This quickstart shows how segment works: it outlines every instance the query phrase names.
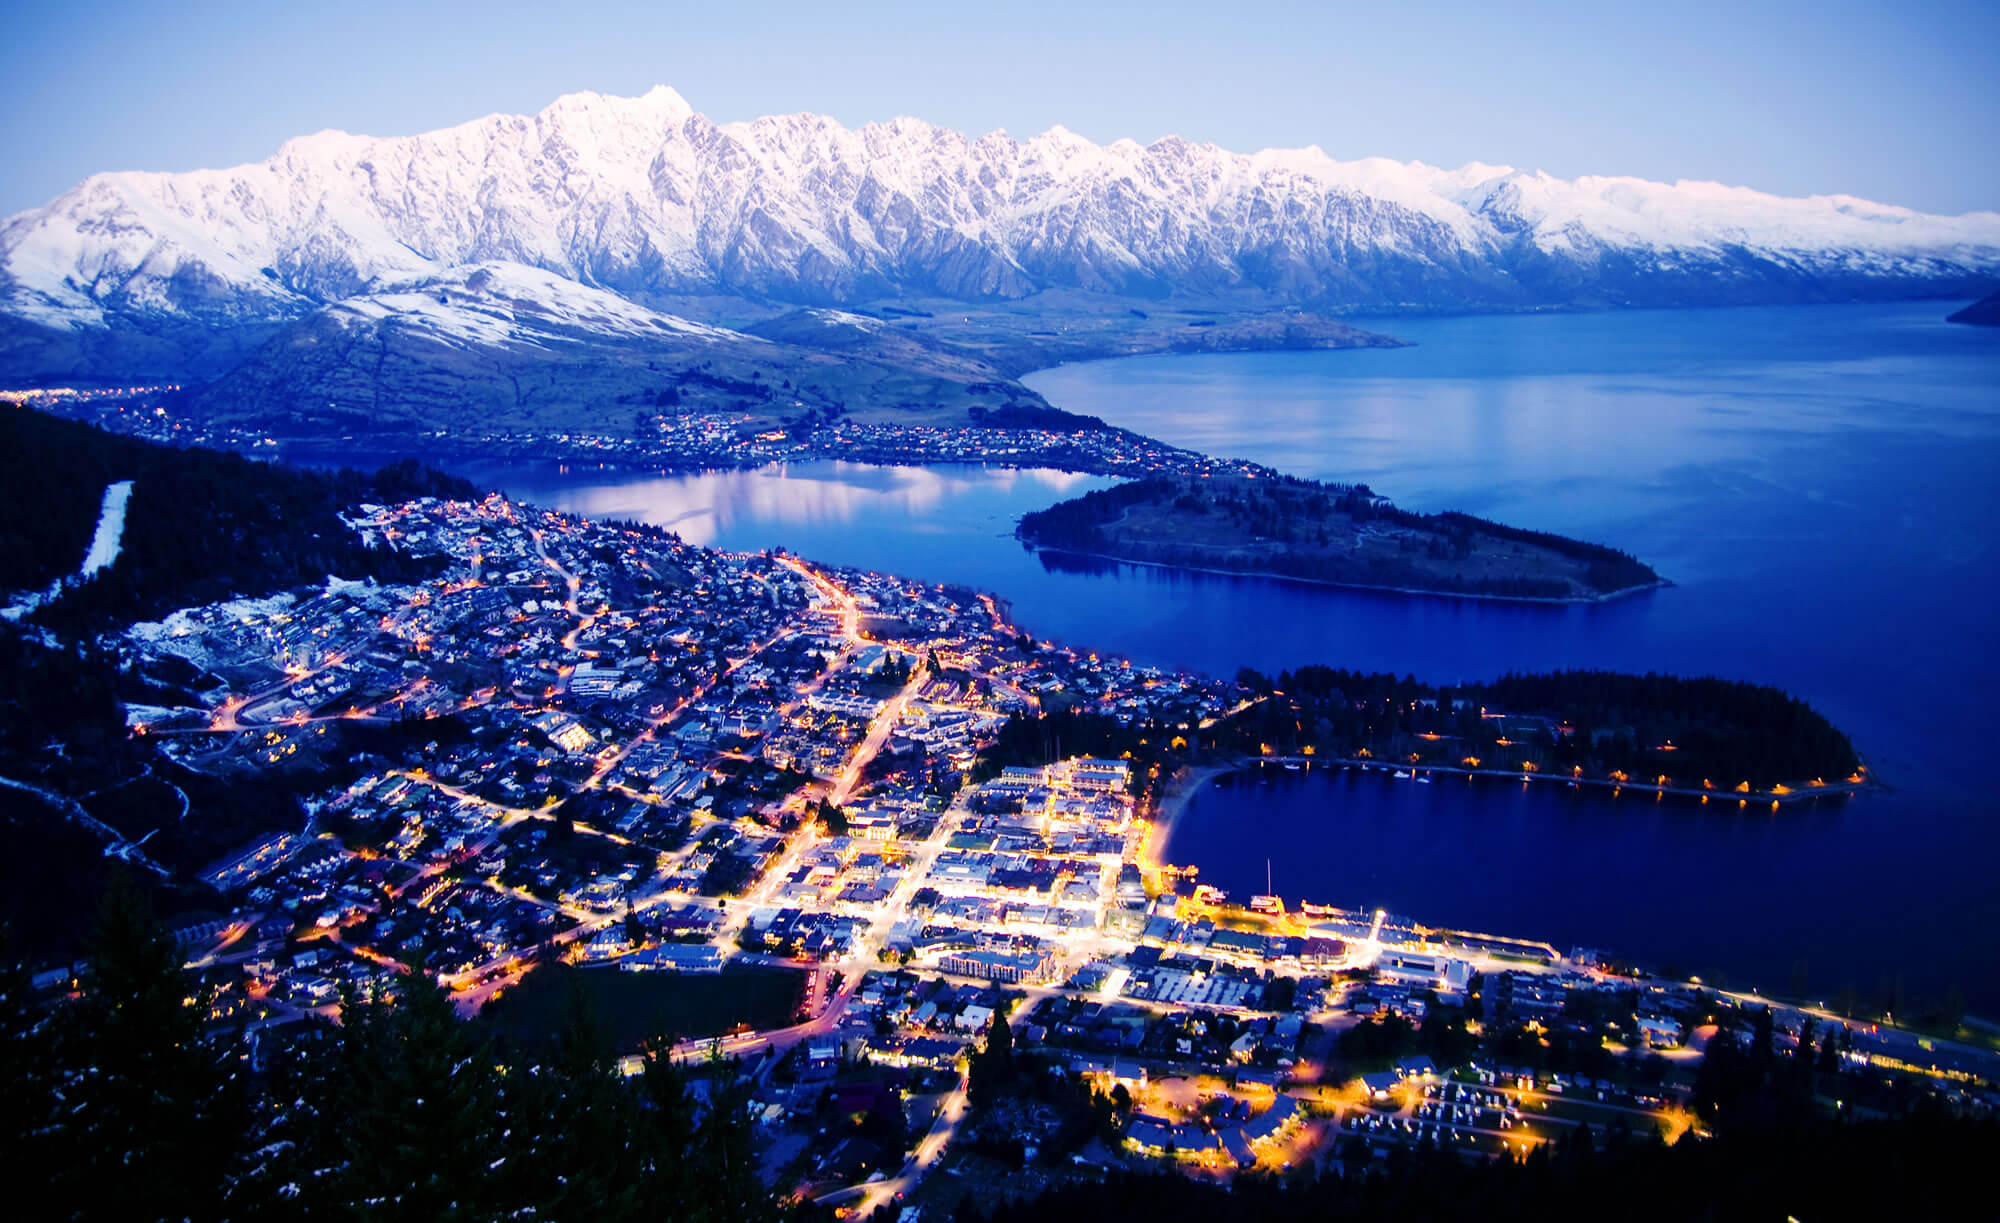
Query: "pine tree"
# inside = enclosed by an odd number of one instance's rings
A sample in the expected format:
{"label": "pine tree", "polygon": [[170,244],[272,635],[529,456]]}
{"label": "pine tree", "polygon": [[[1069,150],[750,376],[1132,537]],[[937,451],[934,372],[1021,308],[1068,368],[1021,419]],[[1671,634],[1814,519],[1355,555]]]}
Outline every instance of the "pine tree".
{"label": "pine tree", "polygon": [[55,1048],[60,1082],[61,1128],[53,1138],[47,1182],[71,1219],[202,1219],[220,1217],[240,1167],[237,1155],[246,1120],[243,1092],[232,1051],[206,1039],[201,1028],[210,1000],[203,991],[191,991],[177,947],[154,920],[148,900],[123,875],[116,875],[107,891],[82,996],[59,1016]]}
{"label": "pine tree", "polygon": [[969,1092],[975,1102],[982,1105],[989,1104],[1003,1095],[1016,1077],[1011,1040],[1011,1029],[1004,1016],[996,1012],[989,1025],[983,1047],[973,1054],[969,1070]]}
{"label": "pine tree", "polygon": [[564,1027],[541,1057],[533,1060],[524,1073],[510,1073],[506,1079],[504,1111],[512,1123],[501,1176],[507,1201],[518,1204],[532,1203],[543,1217],[590,1219],[608,1223],[644,1217],[640,1209],[644,1194],[639,1097],[617,1078],[615,1057],[603,1040],[584,989],[572,982]]}
{"label": "pine tree", "polygon": [[506,1153],[501,1140],[514,1124],[535,1124],[537,1119],[509,1116],[501,1107],[493,1053],[461,1024],[448,997],[425,973],[410,974],[398,999],[344,997],[339,1031],[301,1050],[284,1079],[297,1115],[285,1135],[297,1144],[300,1179],[278,1189],[304,1215],[345,1215],[384,1219],[471,1220],[493,1217],[500,1199],[497,1174]]}
{"label": "pine tree", "polygon": [[696,1207],[691,1216],[703,1223],[755,1223],[768,1215],[768,1198],[759,1179],[753,1147],[753,1134],[747,1111],[750,1085],[741,1077],[736,1063],[717,1056],[710,1064],[714,1082],[690,1152]]}
{"label": "pine tree", "polygon": [[27,967],[12,955],[8,931],[0,927],[0,1082],[6,1085],[0,1093],[0,1174],[11,1184],[27,1184],[47,1175],[53,1165],[53,1138],[61,1104],[55,1041],[56,1025],[46,1010],[35,1004]]}
{"label": "pine tree", "polygon": [[641,1207],[653,1218],[671,1217],[699,1198],[695,1195],[696,1169],[688,1157],[696,1136],[698,1124],[685,1073],[671,1060],[672,1041],[663,1037],[649,1040],[642,1047],[642,1072],[637,1085],[640,1122],[633,1137],[643,1178]]}

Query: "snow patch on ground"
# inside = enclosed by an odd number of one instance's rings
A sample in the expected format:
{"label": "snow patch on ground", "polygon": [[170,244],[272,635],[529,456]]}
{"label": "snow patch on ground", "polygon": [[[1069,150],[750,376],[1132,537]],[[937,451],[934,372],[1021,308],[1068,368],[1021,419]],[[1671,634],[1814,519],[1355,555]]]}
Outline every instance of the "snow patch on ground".
{"label": "snow patch on ground", "polygon": [[345,594],[360,598],[375,594],[380,588],[373,578],[358,580],[343,579],[335,575],[329,575],[325,584],[325,593],[328,597]]}
{"label": "snow patch on ground", "polygon": [[209,711],[185,706],[167,707],[138,703],[125,703],[123,706],[127,727],[154,725],[176,717],[192,715],[207,717]]}
{"label": "snow patch on ground", "polygon": [[60,596],[65,583],[63,579],[58,579],[44,590],[21,592],[12,603],[0,609],[0,618],[13,622],[18,622],[38,608]]}
{"label": "snow patch on ground", "polygon": [[264,620],[293,607],[296,601],[291,594],[280,594],[260,599],[240,599],[211,606],[179,609],[156,621],[139,621],[126,630],[126,635],[154,651],[175,654],[206,671],[215,664],[206,643],[210,624],[232,621],[240,624]]}
{"label": "snow patch on ground", "polygon": [[882,320],[836,309],[817,309],[810,312],[826,326],[844,325],[867,330],[879,330],[883,325]]}
{"label": "snow patch on ground", "polygon": [[612,294],[536,268],[507,262],[489,261],[457,267],[340,302],[329,309],[376,324],[387,324],[424,333],[443,343],[478,347],[510,345],[549,349],[551,344],[574,343],[581,334],[650,339],[673,335],[716,343],[763,344],[755,337],[654,311]]}
{"label": "snow patch on ground", "polygon": [[127,480],[108,485],[104,493],[99,518],[92,541],[74,578],[58,578],[43,590],[22,592],[8,605],[0,608],[0,619],[17,623],[38,608],[59,598],[70,583],[89,580],[114,563],[120,554],[126,513],[134,482]]}
{"label": "snow patch on ground", "polygon": [[120,554],[127,508],[134,485],[132,480],[114,482],[106,488],[95,533],[80,570],[79,577],[86,581],[114,563]]}

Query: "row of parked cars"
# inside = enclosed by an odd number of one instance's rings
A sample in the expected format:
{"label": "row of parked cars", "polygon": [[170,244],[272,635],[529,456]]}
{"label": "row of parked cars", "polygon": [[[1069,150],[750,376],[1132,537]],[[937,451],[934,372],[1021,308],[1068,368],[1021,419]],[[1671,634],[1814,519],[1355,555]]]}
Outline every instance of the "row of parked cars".
{"label": "row of parked cars", "polygon": [[1502,1110],[1512,1107],[1509,1098],[1499,1091],[1492,1091],[1457,1083],[1427,1084],[1424,1088],[1424,1097],[1446,1103],[1460,1103],[1482,1108]]}
{"label": "row of parked cars", "polygon": [[1420,1141],[1426,1138],[1438,1143],[1453,1142],[1471,1143],[1479,1136],[1448,1123],[1413,1120],[1409,1118],[1383,1115],[1374,1113],[1362,1113],[1350,1118],[1347,1124],[1350,1131],[1360,1133],[1377,1133],[1392,1137],[1403,1136]]}

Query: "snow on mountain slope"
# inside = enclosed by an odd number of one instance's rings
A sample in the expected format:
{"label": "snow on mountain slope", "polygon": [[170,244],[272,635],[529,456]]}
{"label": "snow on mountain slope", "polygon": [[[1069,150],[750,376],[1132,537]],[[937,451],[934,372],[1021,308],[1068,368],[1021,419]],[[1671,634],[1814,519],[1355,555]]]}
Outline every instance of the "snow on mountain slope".
{"label": "snow on mountain slope", "polygon": [[[193,409],[215,424],[253,426],[268,436],[295,438],[449,434],[459,439],[519,432],[651,437],[666,416],[705,411],[775,422],[811,413],[865,422],[964,423],[975,409],[1047,406],[1023,387],[1002,384],[992,367],[866,318],[869,328],[814,319],[803,333],[748,334],[670,316],[538,268],[496,262],[465,265],[342,299],[277,325],[228,369],[202,383]],[[819,334],[830,327],[854,334],[830,338]]]}
{"label": "snow on mountain slope", "polygon": [[[1238,154],[1176,138],[1100,146],[1058,127],[1022,143],[998,132],[975,138],[907,118],[851,130],[822,115],[787,115],[717,126],[663,86],[636,99],[570,94],[533,116],[494,116],[410,138],[378,139],[330,131],[289,141],[268,161],[221,171],[98,174],[51,203],[0,223],[0,310],[52,328],[91,328],[129,318],[226,324],[300,317],[327,303],[434,278],[466,265],[520,265],[550,274],[524,291],[536,297],[568,280],[642,303],[716,293],[811,305],[845,305],[896,296],[1005,300],[1056,287],[1158,297],[1223,296],[1331,307],[1445,308],[1803,299],[1958,288],[2000,271],[2000,213],[1941,218],[1836,195],[1793,200],[1714,184],[1586,177],[1573,181],[1477,163],[1455,170],[1378,159],[1338,162],[1317,148]],[[605,326],[626,325],[603,303],[590,308]]]}
{"label": "snow on mountain slope", "polygon": [[671,339],[750,345],[765,343],[755,337],[661,313],[542,270],[517,264],[489,263],[460,266],[437,276],[336,302],[331,308],[332,315],[427,332],[440,341],[471,346],[528,345],[542,348],[596,338]]}

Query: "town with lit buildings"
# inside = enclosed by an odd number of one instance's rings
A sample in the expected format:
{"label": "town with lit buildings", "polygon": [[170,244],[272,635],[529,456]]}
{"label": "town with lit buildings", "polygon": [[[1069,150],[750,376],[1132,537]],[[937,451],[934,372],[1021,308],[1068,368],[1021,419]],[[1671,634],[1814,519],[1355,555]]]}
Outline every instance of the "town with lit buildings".
{"label": "town with lit buildings", "polygon": [[[631,433],[601,433],[582,430],[437,431],[413,435],[376,434],[363,441],[369,447],[564,464],[690,472],[831,460],[882,465],[956,463],[1051,469],[1133,478],[1156,476],[1272,476],[1272,469],[1245,460],[1216,458],[1115,428],[1076,429],[1072,420],[1048,427],[869,423],[806,416],[792,423],[750,411],[679,410],[642,416]],[[178,385],[0,390],[0,403],[17,403],[163,444],[220,448],[261,457],[318,452],[261,429],[211,420],[187,411],[176,397]],[[346,460],[346,450],[321,456]]]}
{"label": "town with lit buildings", "polygon": [[[1694,1122],[1684,1102],[1704,1033],[1754,1025],[1755,1006],[1690,984],[1635,976],[1584,950],[1426,927],[1409,918],[1257,896],[1239,904],[1158,859],[1154,818],[1169,781],[1145,753],[1102,758],[1049,750],[1042,765],[996,758],[993,748],[1055,701],[1183,742],[1255,699],[1238,686],[1038,643],[979,591],[814,565],[785,553],[731,554],[690,546],[661,530],[569,518],[494,497],[362,507],[348,524],[374,546],[443,558],[434,579],[411,587],[354,583],[180,611],[122,635],[128,662],[176,668],[195,703],[127,706],[130,725],[192,770],[338,780],[303,796],[309,822],[257,836],[203,873],[224,907],[178,926],[189,959],[215,990],[215,1017],[266,1032],[433,973],[467,1014],[506,1009],[549,966],[635,987],[726,995],[731,984],[782,976],[790,991],[773,1019],[719,1023],[677,1047],[691,1065],[725,1058],[751,1077],[763,1168],[773,1186],[865,1212],[894,1199],[921,1205],[1020,1174],[1016,1188],[1090,1169],[1171,1165],[1213,1179],[1370,1157],[1421,1141],[1492,1156],[1607,1128],[1674,1136]],[[1990,1099],[1991,1067],[1939,1063],[1794,1010],[1777,1011],[1777,1038],[1850,1064],[1892,1067],[1976,1105]],[[979,1100],[976,1063],[1004,1024],[1009,1045],[1073,1086]]]}

